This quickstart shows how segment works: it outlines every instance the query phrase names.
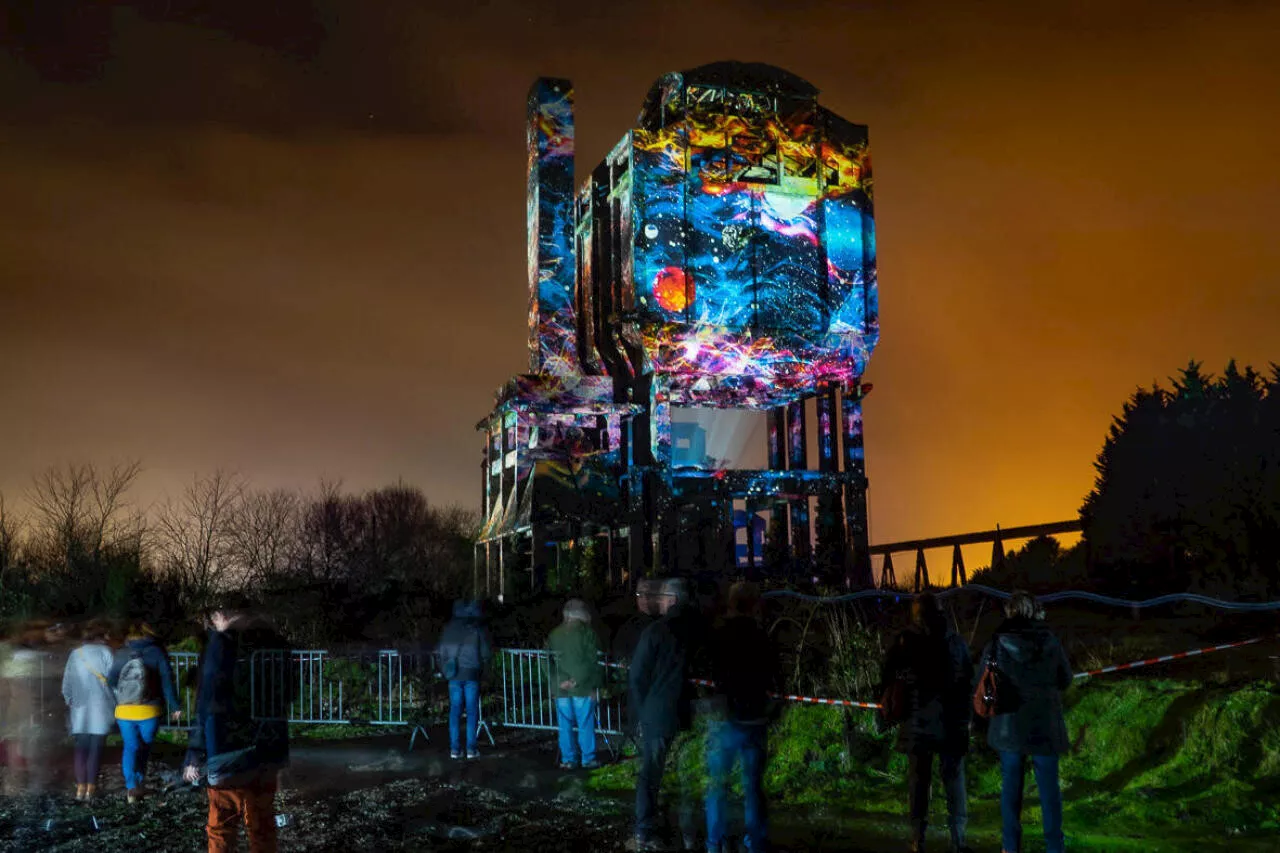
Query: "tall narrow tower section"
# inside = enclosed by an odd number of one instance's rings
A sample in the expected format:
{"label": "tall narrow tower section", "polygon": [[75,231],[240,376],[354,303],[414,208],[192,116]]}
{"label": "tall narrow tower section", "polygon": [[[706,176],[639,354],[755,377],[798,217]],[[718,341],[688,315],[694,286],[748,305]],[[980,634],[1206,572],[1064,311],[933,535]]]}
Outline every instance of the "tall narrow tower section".
{"label": "tall narrow tower section", "polygon": [[530,356],[530,373],[564,376],[578,374],[574,291],[576,275],[574,248],[574,128],[572,83],[565,79],[541,78],[530,88],[527,111],[527,202]]}

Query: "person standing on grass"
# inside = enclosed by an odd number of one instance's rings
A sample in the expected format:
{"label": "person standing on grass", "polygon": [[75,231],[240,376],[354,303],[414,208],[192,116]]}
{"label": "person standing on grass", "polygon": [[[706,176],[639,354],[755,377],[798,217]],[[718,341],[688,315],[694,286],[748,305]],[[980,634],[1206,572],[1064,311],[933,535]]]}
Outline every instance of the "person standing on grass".
{"label": "person standing on grass", "polygon": [[[596,740],[597,692],[603,683],[598,639],[590,623],[590,614],[585,602],[574,598],[564,605],[563,622],[552,631],[548,639],[548,648],[552,657],[559,733],[560,770],[577,768],[579,756],[583,770],[598,767],[596,757]],[[577,728],[577,741],[572,737],[575,724]]]}
{"label": "person standing on grass", "polygon": [[453,617],[444,629],[437,647],[437,661],[443,675],[448,681],[450,706],[449,723],[451,759],[463,759],[464,740],[462,736],[461,717],[465,706],[466,719],[465,754],[467,759],[479,758],[477,743],[480,720],[480,680],[486,669],[491,655],[491,643],[482,619],[481,602],[458,599],[453,606]]}
{"label": "person standing on grass", "polygon": [[90,801],[96,796],[97,783],[105,741],[113,726],[116,699],[107,679],[113,667],[113,652],[106,643],[108,632],[103,622],[95,620],[88,624],[83,633],[83,643],[70,654],[65,667],[62,682],[62,694],[70,712],[69,729],[75,742],[76,801]]}
{"label": "person standing on grass", "polygon": [[968,646],[960,636],[950,629],[937,598],[929,592],[914,597],[911,607],[912,624],[897,637],[886,657],[881,677],[882,686],[899,679],[904,685],[904,707],[897,738],[897,748],[908,755],[908,797],[913,853],[924,851],[930,803],[934,759],[938,758],[947,807],[952,853],[966,853],[967,801],[963,760],[969,749],[974,670]]}
{"label": "person standing on grass", "polygon": [[1043,829],[1047,853],[1063,853],[1065,848],[1059,773],[1059,757],[1069,751],[1070,744],[1065,723],[1062,695],[1074,679],[1062,642],[1043,624],[1043,613],[1030,593],[1016,590],[1004,607],[1006,618],[985,650],[981,662],[993,664],[1001,674],[996,710],[989,723],[988,744],[999,753],[1002,773],[1001,809],[1002,817],[1002,848],[1005,853],[1021,853],[1021,816],[1027,759],[1032,763],[1041,802]]}
{"label": "person standing on grass", "polygon": [[[194,726],[191,731],[183,775],[188,782],[196,783],[203,773],[207,778],[209,807],[206,831],[209,853],[231,853],[237,849],[240,824],[244,826],[251,853],[275,853],[277,846],[275,803],[279,772],[289,764],[289,733],[286,719],[257,719],[253,715],[250,661],[257,650],[284,650],[287,645],[262,617],[255,616],[233,601],[230,606],[213,613],[200,667]],[[290,685],[282,685],[287,694]],[[290,697],[284,696],[285,708]]]}
{"label": "person standing on grass", "polygon": [[748,850],[764,851],[767,843],[767,814],[763,787],[770,705],[769,691],[775,688],[780,666],[777,652],[758,620],[760,593],[755,583],[736,583],[730,588],[727,617],[711,637],[712,678],[715,684],[714,716],[708,731],[706,760],[709,779],[706,801],[708,853],[718,853],[727,848],[728,798],[729,776],[734,764],[741,758],[744,798],[744,818]]}
{"label": "person standing on grass", "polygon": [[[679,733],[692,727],[694,690],[689,682],[690,664],[704,646],[701,616],[691,605],[688,581],[674,577],[665,581],[655,598],[659,618],[646,628],[638,641],[629,672],[630,702],[640,730],[641,762],[637,781],[635,834],[631,844],[633,850],[657,850],[663,848],[657,838],[658,798],[666,761]],[[685,787],[689,781],[687,775],[679,774],[678,817],[685,848],[692,849],[696,838],[693,792]]]}
{"label": "person standing on grass", "polygon": [[144,623],[139,623],[129,632],[125,647],[117,652],[108,680],[116,699],[115,716],[123,741],[122,766],[127,802],[134,804],[143,796],[146,770],[151,745],[167,712],[174,722],[178,721],[181,711],[166,650],[160,645],[152,628]]}

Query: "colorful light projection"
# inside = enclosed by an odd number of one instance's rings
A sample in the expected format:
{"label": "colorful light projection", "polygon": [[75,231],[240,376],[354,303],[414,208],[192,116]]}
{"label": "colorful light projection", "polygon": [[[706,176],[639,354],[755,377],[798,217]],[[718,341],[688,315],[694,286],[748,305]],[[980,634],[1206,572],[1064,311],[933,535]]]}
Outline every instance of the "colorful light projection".
{"label": "colorful light projection", "polygon": [[[770,537],[782,536],[791,559],[811,564],[814,521],[822,559],[841,561],[843,544],[865,547],[865,506],[859,381],[878,339],[872,182],[866,131],[819,106],[815,87],[781,69],[741,63],[720,63],[662,77],[650,91],[637,124],[573,193],[573,90],[567,80],[538,80],[530,94],[528,108],[528,179],[530,374],[516,377],[499,392],[496,409],[486,421],[484,576],[520,550],[514,539],[531,536],[527,559],[534,578],[547,560],[539,544],[605,529],[623,539],[630,571],[672,568],[670,552],[689,518],[706,530],[732,530],[734,499],[771,512]],[[673,407],[767,410],[768,471],[728,470],[673,454]],[[816,471],[806,465],[804,400],[819,397]]]}
{"label": "colorful light projection", "polygon": [[[671,386],[672,400],[683,404],[718,405],[745,407],[773,405],[829,382],[848,382],[861,375],[878,337],[871,175],[866,131],[819,107],[813,89],[789,76],[756,92],[735,88],[734,81],[697,71],[664,76],[654,87],[632,137],[633,288],[642,337],[655,371],[708,379],[715,392],[675,379]],[[764,380],[764,386],[723,381],[729,376]]]}
{"label": "colorful light projection", "polygon": [[542,79],[531,90],[528,101],[527,140],[528,155],[527,188],[530,367],[531,373],[574,374],[578,371],[574,293],[575,271],[573,244],[573,161],[574,155],[573,90],[568,80]]}

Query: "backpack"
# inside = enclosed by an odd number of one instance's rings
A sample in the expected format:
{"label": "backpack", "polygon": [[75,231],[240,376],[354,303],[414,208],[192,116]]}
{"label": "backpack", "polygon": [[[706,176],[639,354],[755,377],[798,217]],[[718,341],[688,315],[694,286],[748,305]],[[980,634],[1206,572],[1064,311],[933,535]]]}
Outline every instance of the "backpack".
{"label": "backpack", "polygon": [[162,699],[158,672],[153,668],[147,666],[140,651],[134,650],[129,659],[121,669],[115,688],[116,704],[123,705],[155,704]]}

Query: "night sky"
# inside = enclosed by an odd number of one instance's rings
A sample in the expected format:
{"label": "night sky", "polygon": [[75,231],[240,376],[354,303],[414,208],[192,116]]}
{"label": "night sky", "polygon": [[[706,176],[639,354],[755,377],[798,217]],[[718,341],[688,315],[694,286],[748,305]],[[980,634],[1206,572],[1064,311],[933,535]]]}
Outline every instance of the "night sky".
{"label": "night sky", "polygon": [[1092,464],[1111,418],[1135,386],[1166,378],[1193,357],[1219,372],[1229,357],[1261,367],[1280,359],[1280,4],[1272,2],[916,2],[432,3],[403,0],[140,0],[136,2],[10,0],[0,13],[0,491],[17,499],[37,471],[53,463],[140,458],[147,469],[137,494],[144,503],[215,467],[237,470],[259,485],[313,487],[323,475],[360,489],[403,479],[422,486],[433,501],[479,506],[479,441],[474,429],[500,383],[527,367],[524,189],[524,95],[535,76],[569,76],[577,87],[579,176],[586,173],[633,123],[647,89],[660,74],[723,59],[771,62],[814,82],[833,111],[870,128],[875,165],[882,341],[871,362],[866,415],[872,542],[1073,517],[1093,478]]}

